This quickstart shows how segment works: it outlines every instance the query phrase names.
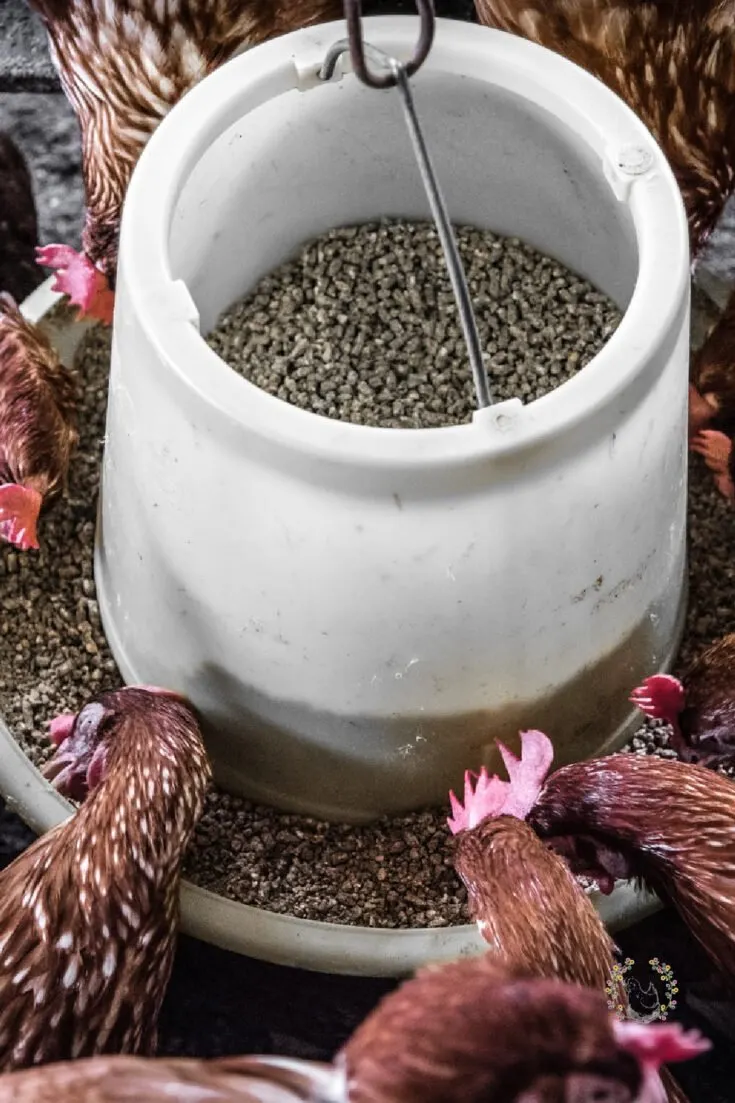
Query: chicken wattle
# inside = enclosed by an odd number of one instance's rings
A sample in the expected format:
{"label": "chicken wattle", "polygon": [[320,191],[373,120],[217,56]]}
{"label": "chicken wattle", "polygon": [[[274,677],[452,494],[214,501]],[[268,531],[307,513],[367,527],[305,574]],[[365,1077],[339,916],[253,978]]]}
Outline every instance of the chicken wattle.
{"label": "chicken wattle", "polygon": [[213,1061],[161,1060],[115,1057],[53,1065],[0,1078],[0,1103],[121,1103],[128,1100],[163,1103],[174,1100],[219,1103],[475,1103],[595,1103],[662,1103],[658,1070],[663,1062],[687,1060],[711,1048],[698,1033],[684,1033],[678,1026],[620,1023],[609,1015],[603,995],[580,987],[528,977],[499,966],[487,956],[427,969],[386,997],[358,1029],[329,1066],[278,1058],[226,1058]]}
{"label": "chicken wattle", "polygon": [[77,388],[73,378],[40,328],[26,321],[10,294],[0,293],[0,537],[24,550],[38,547],[37,523],[42,504],[62,491],[65,485],[70,459],[78,439],[76,427]]}
{"label": "chicken wattle", "polygon": [[171,969],[177,928],[179,875],[183,853],[201,812],[211,772],[197,720],[189,704],[175,695],[146,688],[128,688],[99,696],[76,714],[56,718],[50,730],[57,749],[43,773],[63,794],[85,802],[71,818],[41,838],[0,874],[0,1070],[6,1071],[48,1062],[108,1053],[151,1053],[155,1047],[157,1018]]}

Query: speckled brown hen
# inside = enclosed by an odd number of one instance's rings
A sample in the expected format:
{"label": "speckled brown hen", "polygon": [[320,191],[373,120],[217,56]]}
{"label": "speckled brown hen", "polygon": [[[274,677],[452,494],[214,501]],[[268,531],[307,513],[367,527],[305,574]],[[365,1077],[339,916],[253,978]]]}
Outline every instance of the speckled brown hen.
{"label": "speckled brown hen", "polygon": [[[603,991],[611,977],[615,948],[595,908],[570,871],[565,861],[546,847],[523,819],[529,809],[517,802],[512,809],[503,811],[507,796],[506,786],[483,769],[474,782],[468,773],[465,783],[464,805],[451,793],[453,816],[447,821],[456,838],[454,866],[466,887],[471,912],[485,941],[512,967],[525,968],[539,976],[566,980]],[[514,758],[506,748],[499,745],[505,760],[514,770]],[[523,733],[524,744],[528,747],[533,733]],[[550,758],[538,767],[546,771],[551,763]]]}
{"label": "speckled brown hen", "polygon": [[43,332],[24,318],[11,296],[0,292],[0,537],[23,549],[38,548],[37,523],[42,504],[56,495],[64,488],[71,456],[78,438],[75,422],[77,391],[74,380]]}
{"label": "speckled brown hen", "polygon": [[517,771],[523,780],[497,781],[506,797],[494,799],[498,815],[518,815],[528,823],[550,847],[565,858],[574,873],[594,879],[603,893],[610,894],[617,879],[639,880],[676,908],[692,934],[697,938],[730,988],[735,991],[735,785],[728,778],[695,765],[649,756],[619,754],[571,764],[546,777],[552,743],[542,732],[527,732]]}
{"label": "speckled brown hen", "polygon": [[671,745],[681,760],[712,768],[735,764],[735,632],[714,642],[699,655],[680,680],[665,674],[650,675],[632,694],[630,700],[647,716],[663,720],[671,726]]}
{"label": "speckled brown hen", "polygon": [[[547,847],[524,820],[537,796],[535,780],[550,768],[553,752],[550,744],[540,732],[525,732],[520,735],[524,754],[520,760],[503,744],[497,743],[511,780],[511,787],[483,769],[475,776],[468,772],[465,779],[464,804],[451,792],[452,815],[447,824],[458,839],[453,864],[467,888],[470,911],[485,941],[506,964],[546,978],[556,978],[602,991],[612,982],[615,947],[597,911],[562,858]],[[661,1073],[669,1103],[686,1103],[686,1097],[667,1069]],[[617,1002],[628,1008],[628,997],[624,982],[618,981]]]}
{"label": "speckled brown hen", "polygon": [[65,92],[81,126],[86,210],[82,257],[66,246],[49,246],[38,254],[42,263],[59,269],[55,289],[65,292],[91,316],[110,323],[112,319],[112,297],[106,285],[114,288],[121,210],[132,172],[146,142],[168,111],[191,87],[246,46],[252,46],[283,33],[343,15],[340,0],[104,0],[30,0],[47,25],[53,59]]}
{"label": "speckled brown hen", "polygon": [[[481,22],[527,38],[568,58],[602,80],[631,107],[657,138],[679,183],[688,217],[692,257],[697,258],[715,226],[735,185],[735,0],[475,0]],[[690,430],[694,437],[719,411],[735,419],[735,292],[721,320],[694,360],[690,396]],[[697,451],[707,449],[707,441],[698,440]]]}
{"label": "speckled brown hen", "polygon": [[210,769],[196,718],[190,706],[175,695],[146,688],[129,688],[99,696],[74,716],[59,716],[50,728],[58,749],[43,772],[63,794],[86,801],[72,818],[38,840],[0,875],[0,1070],[6,1071],[47,1062],[107,1053],[151,1053],[155,1045],[157,1018],[171,969],[177,925],[179,872],[183,853],[202,809]]}
{"label": "speckled brown hen", "polygon": [[661,1103],[658,1070],[662,1061],[687,1060],[710,1047],[698,1034],[685,1034],[675,1025],[644,1026],[612,1020],[602,995],[582,988],[513,974],[485,957],[427,969],[385,998],[356,1032],[330,1066],[276,1058],[229,1058],[208,1062],[179,1060],[159,1061],[113,1058],[71,1063],[0,1078],[0,1103],[116,1103],[180,1101],[190,1103],[450,1103],[639,1103]]}

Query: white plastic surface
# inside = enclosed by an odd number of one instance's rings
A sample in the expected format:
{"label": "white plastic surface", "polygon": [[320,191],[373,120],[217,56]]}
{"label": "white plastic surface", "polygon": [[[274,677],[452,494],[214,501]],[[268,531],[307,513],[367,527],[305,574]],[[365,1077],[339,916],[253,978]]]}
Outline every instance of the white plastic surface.
{"label": "white plastic surface", "polygon": [[[689,264],[687,230],[679,192],[662,154],[637,118],[603,85],[570,63],[525,41],[483,28],[439,20],[435,47],[416,81],[416,102],[453,219],[517,235],[581,272],[628,310],[608,346],[576,378],[529,406],[514,404],[460,427],[415,431],[374,429],[329,421],[268,396],[231,371],[201,339],[223,309],[308,239],[330,227],[387,215],[426,218],[428,210],[396,94],[366,91],[351,74],[322,87],[295,84],[345,30],[341,22],[288,35],[237,57],[186,95],[157,130],[137,166],[124,210],[96,578],[103,620],[117,661],[128,681],[170,685],[187,693],[203,711],[218,780],[245,795],[296,811],[354,821],[443,801],[468,767],[495,763],[493,740],[532,726],[549,731],[561,763],[610,747],[627,736],[632,715],[626,696],[639,679],[666,664],[676,644],[684,604]],[[415,18],[386,17],[365,21],[367,39],[399,55],[409,53],[417,36]],[[626,173],[631,148],[650,168]]]}
{"label": "white plastic surface", "polygon": [[[231,901],[184,881],[181,890],[181,923],[183,932],[229,950],[278,964],[324,972],[373,976],[404,976],[422,965],[486,951],[486,947],[474,925],[438,929],[388,930],[341,926],[278,915]],[[0,793],[10,809],[15,811],[35,830],[42,834],[65,820],[74,809],[47,783],[23,752],[0,717]],[[592,896],[604,921],[612,931],[628,927],[661,907],[656,897],[636,892],[630,885],[620,884],[610,897]],[[29,319],[44,325],[66,363],[70,363],[87,324],[51,325],[43,317],[61,298],[51,290],[52,276],[24,302],[22,310]]]}

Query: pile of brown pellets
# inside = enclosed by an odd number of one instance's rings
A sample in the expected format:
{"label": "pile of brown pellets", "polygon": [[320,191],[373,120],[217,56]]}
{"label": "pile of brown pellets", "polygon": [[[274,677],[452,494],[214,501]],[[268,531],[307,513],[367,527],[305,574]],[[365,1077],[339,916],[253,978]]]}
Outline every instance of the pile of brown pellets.
{"label": "pile of brown pellets", "polygon": [[[451,865],[451,841],[446,825],[446,807],[357,827],[329,824],[257,806],[214,788],[188,858],[186,874],[193,882],[231,898],[275,912],[338,923],[386,927],[445,926],[467,922],[466,897]],[[81,442],[71,468],[69,495],[42,517],[42,552],[21,554],[4,545],[0,550],[0,712],[29,757],[39,765],[51,755],[45,731],[47,721],[61,711],[79,708],[93,693],[122,684],[100,626],[93,576],[94,523],[105,415],[110,348],[110,332],[98,327],[85,338],[76,359],[83,396],[80,414]],[[729,550],[735,543],[735,513],[716,492],[711,479],[695,459],[691,482],[689,520],[691,553],[690,598],[685,655],[689,655],[735,624],[735,570]],[[668,754],[665,728],[651,723],[641,728],[631,747],[639,753]],[[597,342],[617,315],[598,298],[588,304]],[[580,363],[589,358],[590,350],[581,345],[574,311],[566,314],[566,348],[577,348]],[[497,310],[509,310],[519,284],[505,268],[505,298],[497,298]],[[552,279],[559,266],[547,260],[540,268]],[[564,287],[574,284],[574,277],[563,275]],[[529,282],[523,294],[534,302]]]}
{"label": "pile of brown pellets", "polygon": [[[232,368],[272,395],[322,416],[359,424],[397,428],[429,428],[469,422],[477,405],[458,313],[434,224],[388,221],[333,230],[303,247],[298,256],[263,279],[244,301],[224,313],[207,342]],[[569,379],[595,356],[617,328],[621,315],[613,303],[586,281],[522,242],[469,227],[456,228],[494,398],[537,399]]]}

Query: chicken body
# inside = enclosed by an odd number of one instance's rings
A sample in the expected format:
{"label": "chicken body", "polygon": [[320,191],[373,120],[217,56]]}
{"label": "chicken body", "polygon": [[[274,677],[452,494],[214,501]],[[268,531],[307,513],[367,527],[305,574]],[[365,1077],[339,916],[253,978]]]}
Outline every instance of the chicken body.
{"label": "chicken body", "polygon": [[72,374],[64,367],[44,332],[24,319],[11,296],[0,294],[0,536],[23,549],[38,547],[37,522],[42,503],[59,493],[65,485],[70,459],[78,439],[75,421],[77,390]]}
{"label": "chicken body", "polygon": [[564,856],[574,871],[595,878],[603,891],[610,892],[616,878],[639,879],[676,908],[691,932],[698,939],[731,990],[735,991],[735,785],[724,777],[696,765],[629,754],[620,754],[565,766],[549,777],[527,819],[545,842]]}
{"label": "chicken body", "polygon": [[175,1060],[149,1060],[122,1056],[57,1064],[0,1078],[0,1103],[58,1103],[65,1100],[75,1103],[220,1103],[330,1103],[340,1097],[328,1094],[336,1076],[331,1066],[308,1065],[304,1062],[283,1062],[293,1068],[279,1068],[275,1062],[271,1068],[267,1058],[232,1058],[215,1061]]}
{"label": "chicken body", "polygon": [[172,965],[178,914],[178,883],[182,855],[201,812],[210,769],[195,716],[183,700],[138,688],[102,695],[74,716],[58,718],[51,727],[59,749],[44,772],[68,795],[89,797],[72,818],[41,838],[0,874],[0,1069],[6,1071],[36,1064],[104,1053],[149,1053],[154,1049],[157,1018]]}
{"label": "chicken body", "polygon": [[80,1103],[163,1103],[170,1100],[215,1103],[420,1103],[588,1103],[605,1100],[617,1103],[660,1103],[657,1070],[662,1060],[684,1060],[709,1048],[698,1036],[685,1035],[676,1027],[621,1024],[611,1018],[601,995],[575,986],[521,976],[484,957],[427,969],[386,997],[353,1035],[331,1066],[268,1058],[229,1058],[212,1062],[110,1058],[56,1065],[0,1078],[0,1103],[55,1103],[67,1099]]}
{"label": "chicken body", "polygon": [[599,78],[629,105],[657,139],[670,163],[681,190],[688,219],[692,255],[697,255],[713,230],[735,185],[735,0],[506,0],[475,0],[482,23],[522,36],[559,53]]}
{"label": "chicken body", "polygon": [[[614,981],[615,947],[589,897],[585,894],[564,859],[547,847],[523,819],[513,815],[494,815],[492,807],[484,806],[488,814],[474,826],[464,826],[458,831],[454,865],[468,891],[470,910],[484,939],[506,965],[542,977],[557,978],[602,992]],[[662,1069],[661,1076],[669,1103],[686,1103],[686,1097],[667,1069]],[[628,995],[623,980],[617,981],[615,1003],[628,1008]],[[512,763],[507,748],[501,748],[506,763]]]}
{"label": "chicken body", "polygon": [[523,820],[511,816],[487,817],[475,827],[458,834],[454,860],[455,868],[467,888],[471,912],[484,939],[509,966],[528,969],[536,975],[584,985],[602,992],[611,979],[615,947],[591,901],[578,884],[564,860],[544,845],[535,833]]}
{"label": "chicken body", "polygon": [[[134,166],[150,136],[174,104],[194,85],[244,47],[255,45],[290,30],[342,16],[342,0],[167,0],[30,0],[46,24],[53,59],[64,90],[81,126],[86,213],[82,242],[85,255],[114,288],[122,206]],[[69,291],[65,278],[68,257],[59,265],[49,253],[47,263],[62,270],[56,289]],[[91,314],[110,322],[108,310],[95,314],[92,306]]]}
{"label": "chicken body", "polygon": [[697,763],[711,768],[730,764],[735,761],[735,632],[716,641],[702,652],[691,665],[681,681],[669,675],[653,675],[632,693],[631,699],[646,715],[666,721],[672,727],[671,746],[683,761]]}
{"label": "chicken body", "polygon": [[[482,23],[525,37],[562,55],[592,73],[621,97],[653,133],[668,159],[681,190],[688,219],[692,257],[699,256],[735,187],[735,0],[528,0],[475,0]],[[718,413],[735,424],[735,296],[733,292],[722,319],[695,358],[690,403],[690,429],[697,451],[702,452],[717,475],[723,441],[697,435]],[[718,481],[721,490],[730,496],[727,482]]]}

